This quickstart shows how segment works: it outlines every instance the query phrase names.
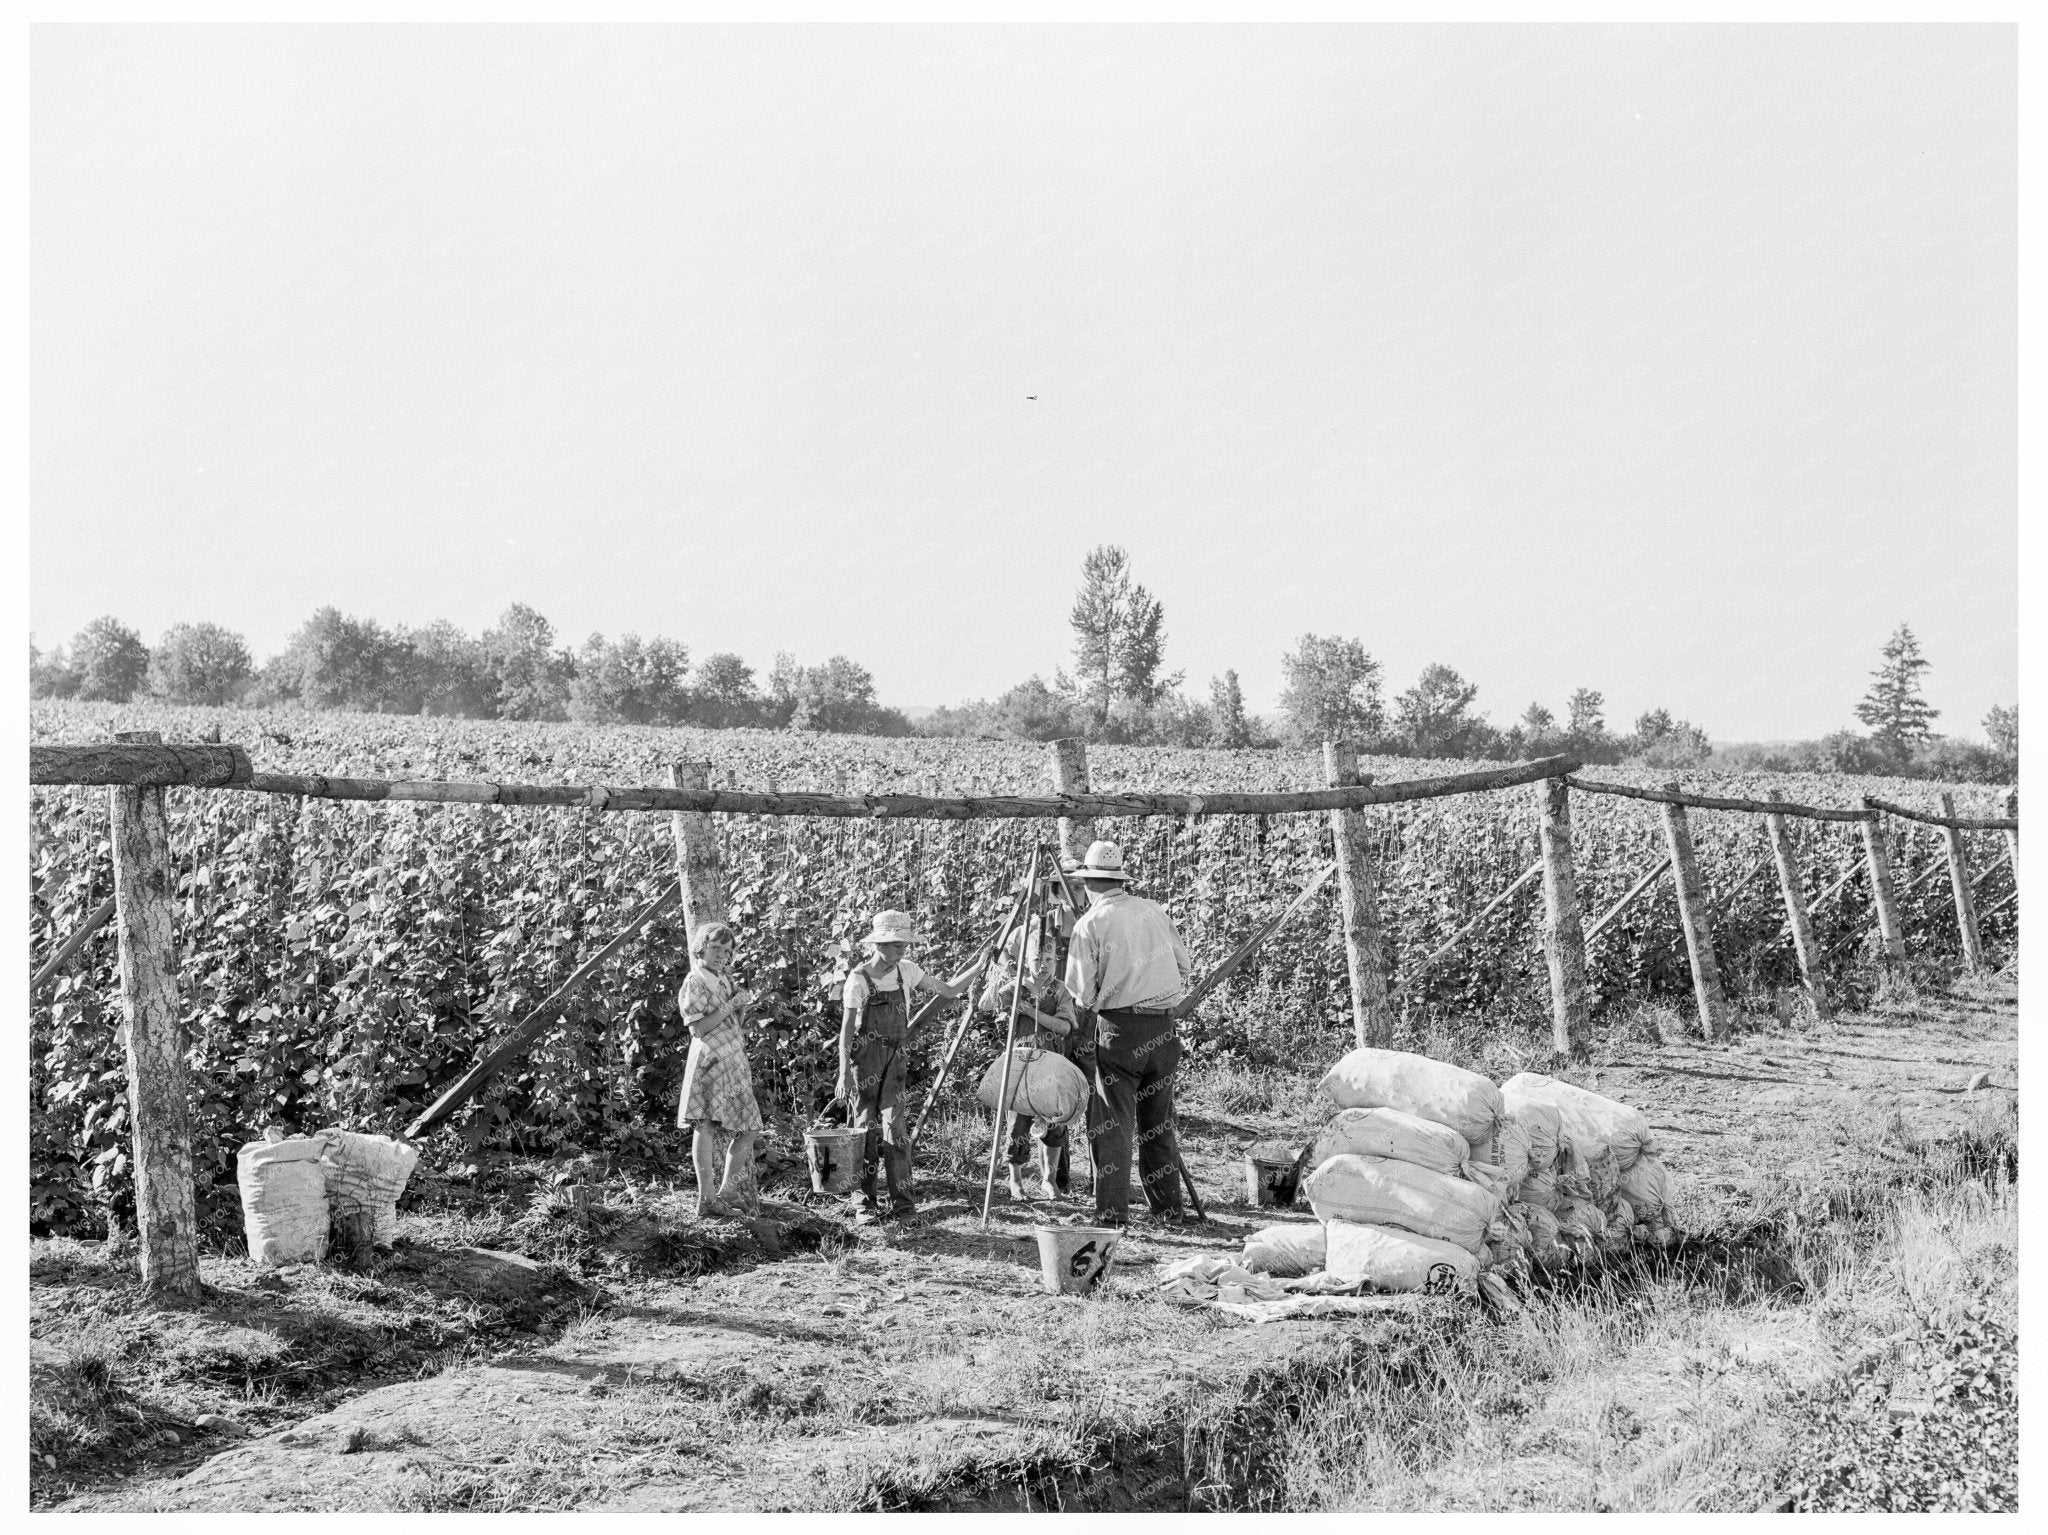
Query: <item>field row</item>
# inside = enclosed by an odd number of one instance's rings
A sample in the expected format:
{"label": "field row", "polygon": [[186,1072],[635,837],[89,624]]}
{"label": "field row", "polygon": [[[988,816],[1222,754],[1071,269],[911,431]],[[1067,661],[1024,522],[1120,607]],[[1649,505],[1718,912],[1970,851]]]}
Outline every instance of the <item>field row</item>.
{"label": "field row", "polygon": [[[542,809],[309,802],[228,791],[170,791],[170,814],[181,910],[181,968],[198,1082],[195,1142],[214,1173],[231,1173],[232,1147],[266,1123],[395,1128],[675,876],[667,817]],[[919,913],[930,963],[959,964],[994,925],[1046,822],[886,823],[719,817],[741,972],[773,1001],[751,1045],[766,1109],[805,1118],[826,1082],[838,984],[871,911],[888,904]],[[1029,790],[1041,785],[1045,752],[1031,746],[416,720],[360,716],[63,706],[34,710],[35,740],[96,740],[112,728],[156,728],[173,740],[219,731],[272,770],[659,784],[670,761],[707,756],[742,787]],[[1548,1008],[1533,884],[1422,976],[1408,970],[1536,859],[1534,796],[1527,788],[1369,810],[1390,964],[1409,1027],[1540,1027]],[[686,964],[680,921],[656,922],[562,1010],[565,1024],[456,1123],[474,1143],[545,1148],[651,1148],[671,1116],[687,1042],[674,1003]],[[113,943],[102,934],[32,1009],[34,1219],[65,1230],[124,1196],[126,1157]],[[1325,817],[1297,816],[1103,822],[1206,965],[1288,901],[1332,851]],[[1190,1045],[1259,1062],[1327,1051],[1350,1030],[1342,941],[1333,887],[1190,1020]],[[1723,968],[1736,998],[1763,999],[1796,980],[1764,829],[1758,817],[1697,811],[1693,818]],[[32,792],[32,953],[39,957],[111,891],[103,791],[48,788]],[[1090,754],[1098,788],[1317,787],[1321,767],[1310,755],[1104,748]],[[1688,968],[1668,879],[1601,934],[1590,955],[1591,983],[1605,1000],[1688,993]],[[1655,805],[1575,794],[1574,849],[1589,921],[1664,855]],[[1937,832],[1894,821],[1888,825],[1914,953],[1938,963],[1957,951]],[[1815,924],[1850,982],[1873,925],[1866,881],[1854,877],[1819,910]],[[1794,822],[1809,898],[1819,898],[1861,856],[1854,826]],[[1921,803],[1927,785],[1807,778],[1778,785],[1810,803],[1851,804],[1865,791]],[[1391,759],[1365,765],[1384,780],[1445,772],[1446,763]],[[2010,904],[1986,920],[1985,943],[2002,958],[2016,931]],[[1996,790],[1957,792],[1964,813],[1997,814]],[[2011,886],[2009,869],[1992,868],[1981,890],[1987,906]],[[1708,792],[1759,793],[1766,785],[1722,778]],[[1983,868],[2004,844],[1975,835]]]}

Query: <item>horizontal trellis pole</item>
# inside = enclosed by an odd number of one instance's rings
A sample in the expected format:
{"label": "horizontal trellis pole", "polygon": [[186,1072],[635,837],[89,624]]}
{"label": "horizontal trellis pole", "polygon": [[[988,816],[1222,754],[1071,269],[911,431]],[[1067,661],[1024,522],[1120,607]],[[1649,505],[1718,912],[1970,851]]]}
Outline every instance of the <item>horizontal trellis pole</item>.
{"label": "horizontal trellis pole", "polygon": [[749,815],[876,819],[1043,819],[1093,817],[1239,815],[1252,816],[1347,809],[1501,789],[1567,775],[1582,764],[1562,755],[1485,771],[1380,784],[1298,791],[963,797],[753,792],[642,787],[524,785],[503,783],[400,780],[253,772],[242,781],[228,781],[219,762],[205,764],[212,777],[180,776],[172,755],[204,751],[240,753],[240,748],[165,748],[162,760],[128,762],[121,770],[149,777],[112,778],[100,747],[31,747],[32,784],[135,782],[233,788],[305,798],[423,803],[546,806],[612,811],[690,811]]}
{"label": "horizontal trellis pole", "polygon": [[1960,830],[2018,830],[2017,818],[1980,818],[1954,817],[1914,810],[1874,796],[1864,796],[1864,805],[1897,817],[1935,826]]}
{"label": "horizontal trellis pole", "polygon": [[241,746],[196,744],[170,745],[130,742],[110,742],[85,745],[30,745],[31,784],[116,785],[135,787],[176,786],[211,787],[247,786],[255,776],[250,757]]}
{"label": "horizontal trellis pole", "polygon": [[1872,811],[1865,809],[1840,809],[1781,802],[1708,796],[1681,791],[1641,788],[1635,786],[1588,780],[1573,776],[1568,779],[1571,788],[1591,793],[1626,797],[1696,808],[1780,815],[1820,820],[1858,822],[1872,820]]}

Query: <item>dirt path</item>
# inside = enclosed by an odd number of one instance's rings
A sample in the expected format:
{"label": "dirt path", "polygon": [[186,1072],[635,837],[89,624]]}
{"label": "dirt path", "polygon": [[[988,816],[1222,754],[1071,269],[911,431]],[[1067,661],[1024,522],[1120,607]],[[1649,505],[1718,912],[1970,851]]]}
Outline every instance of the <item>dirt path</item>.
{"label": "dirt path", "polygon": [[[928,1186],[925,1217],[909,1228],[849,1231],[820,1250],[689,1280],[609,1284],[610,1302],[547,1346],[381,1389],[215,1456],[187,1475],[72,1500],[66,1507],[188,1509],[609,1508],[655,1510],[977,1505],[995,1485],[1109,1477],[1098,1506],[1167,1506],[1156,1488],[1185,1474],[1144,1460],[1163,1430],[1267,1370],[1396,1334],[1398,1323],[1325,1321],[1256,1326],[1151,1300],[1157,1266],[1194,1251],[1233,1251],[1262,1217],[1245,1206],[1238,1156],[1244,1142],[1306,1129],[1268,1116],[1187,1116],[1189,1161],[1214,1222],[1184,1231],[1139,1222],[1127,1237],[1106,1296],[1085,1301],[1042,1295],[1029,1227],[1037,1212],[1001,1199],[986,1233],[978,1224],[979,1188],[959,1181]],[[1986,1095],[2016,1091],[2016,999],[2010,984],[1993,983],[1820,1027],[1746,1035],[1734,1045],[1614,1043],[1578,1078],[1649,1112],[1672,1165],[1691,1181],[1695,1222],[1738,1213],[1744,1198],[1775,1177],[1818,1178],[1855,1122],[1895,1115],[1924,1137],[1959,1126]],[[1589,1474],[1532,1466],[1530,1484],[1550,1506],[1590,1504]],[[1981,1071],[1993,1085],[1966,1090]]]}

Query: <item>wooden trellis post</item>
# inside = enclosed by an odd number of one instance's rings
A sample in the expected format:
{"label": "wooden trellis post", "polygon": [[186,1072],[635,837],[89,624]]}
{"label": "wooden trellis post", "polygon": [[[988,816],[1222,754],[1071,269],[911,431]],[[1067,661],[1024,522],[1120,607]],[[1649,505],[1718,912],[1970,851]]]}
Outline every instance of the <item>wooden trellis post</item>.
{"label": "wooden trellis post", "polygon": [[[1087,795],[1091,789],[1085,742],[1077,738],[1064,738],[1049,743],[1052,786],[1061,795]],[[1084,860],[1088,847],[1096,838],[1096,823],[1092,817],[1063,817],[1057,820],[1059,846],[1063,863],[1078,864]]]}
{"label": "wooden trellis post", "polygon": [[1887,981],[1891,980],[1906,958],[1900,911],[1881,817],[1866,797],[1863,805],[1873,813],[1859,825],[1871,881],[1881,943],[1881,965]]}
{"label": "wooden trellis post", "polygon": [[[1684,805],[1667,802],[1661,805],[1701,1026],[1709,1041],[1727,1037],[1726,1003],[1721,977],[1713,950],[1706,891],[1701,878]],[[1664,786],[1673,794],[1681,791],[1676,782]]]}
{"label": "wooden trellis post", "polygon": [[[2016,828],[2006,831],[2009,859],[2013,872],[2014,885],[2017,890],[2019,865],[2018,832]],[[2006,799],[2007,817],[2017,822],[2019,811],[2019,795],[2016,788],[2008,792]]]}
{"label": "wooden trellis post", "polygon": [[[173,913],[175,896],[163,786],[109,787],[119,973],[126,1044],[128,1110],[142,1280],[149,1290],[185,1296],[199,1293],[186,1034],[180,1005]],[[116,741],[158,743],[159,732],[117,734]]]}
{"label": "wooden trellis post", "polygon": [[[1341,887],[1341,900],[1356,1044],[1361,1047],[1387,1048],[1393,1039],[1393,1013],[1389,1003],[1384,948],[1379,918],[1377,886],[1362,812],[1353,808],[1329,811]],[[1340,740],[1323,743],[1328,786],[1345,787],[1360,784],[1357,747],[1352,742]]]}
{"label": "wooden trellis post", "polygon": [[1544,946],[1553,1000],[1553,1046],[1558,1054],[1583,1058],[1590,1046],[1590,1016],[1583,921],[1576,890],[1568,786],[1564,778],[1549,778],[1535,783],[1545,904]]}
{"label": "wooden trellis post", "polygon": [[[1966,970],[1972,974],[1981,973],[1985,967],[1984,958],[1962,832],[1954,826],[1945,826],[1943,831],[1956,914]],[[1943,816],[1955,817],[1953,794],[1944,791],[1940,796]]]}
{"label": "wooden trellis post", "polygon": [[[1822,976],[1822,959],[1803,892],[1800,873],[1785,816],[1772,812],[1765,819],[1795,949],[1806,991],[1818,1017],[1829,1017],[1830,1008]],[[1782,798],[1779,789],[1774,785],[1766,794],[1773,801]]]}
{"label": "wooden trellis post", "polygon": [[[683,890],[682,895],[687,934],[694,935],[702,925],[728,920],[724,876],[712,815],[702,812],[673,812],[671,820]],[[670,771],[671,786],[677,789],[709,789],[711,765],[703,760],[673,764]]]}

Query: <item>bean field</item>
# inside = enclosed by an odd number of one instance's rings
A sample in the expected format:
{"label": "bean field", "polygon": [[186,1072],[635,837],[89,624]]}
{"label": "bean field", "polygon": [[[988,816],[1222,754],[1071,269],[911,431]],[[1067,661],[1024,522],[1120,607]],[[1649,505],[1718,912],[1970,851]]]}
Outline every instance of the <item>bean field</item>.
{"label": "bean field", "polygon": [[[397,1130],[676,876],[668,817],[578,810],[305,801],[246,792],[172,789],[168,796],[179,909],[181,984],[194,1075],[193,1136],[203,1220],[232,1224],[234,1150],[266,1125]],[[345,714],[37,702],[30,717],[34,742],[86,742],[126,728],[243,744],[262,770],[568,784],[664,784],[672,762],[709,759],[715,787],[861,792],[1042,793],[1047,753],[1029,744],[464,721]],[[956,968],[995,926],[1034,846],[1054,842],[1049,822],[863,822],[717,817],[742,978],[770,997],[749,1042],[764,1111],[783,1124],[807,1118],[828,1088],[840,981],[875,908],[915,911],[928,968]],[[1540,893],[1532,882],[1427,971],[1413,967],[1536,860],[1535,799],[1528,788],[1369,809],[1389,962],[1405,1029],[1547,1029]],[[659,918],[561,1008],[561,1024],[443,1130],[471,1151],[634,1156],[667,1150],[687,1043],[674,1000],[688,963],[679,913]],[[132,1211],[114,937],[107,927],[31,1002],[31,1224],[37,1232],[94,1231]],[[1099,822],[1180,925],[1203,970],[1291,898],[1332,853],[1325,816]],[[1334,884],[1182,1027],[1195,1053],[1254,1066],[1329,1057],[1348,1042],[1351,1021]],[[1736,1004],[1768,1009],[1797,981],[1769,847],[1760,817],[1692,812],[1721,965]],[[31,959],[39,961],[112,892],[105,789],[31,790]],[[1589,955],[1596,1029],[1623,1004],[1689,994],[1689,970],[1668,879],[1598,935]],[[1205,791],[1320,787],[1321,760],[1311,753],[1091,747],[1096,789]],[[1665,855],[1657,807],[1623,798],[1572,795],[1580,901],[1590,923]],[[1866,792],[1933,810],[1933,788],[1952,787],[1960,815],[2002,815],[2002,789],[1860,778],[1691,774],[1688,788],[1850,807]],[[1959,952],[1936,829],[1886,820],[1914,960],[1940,967]],[[1836,986],[1853,996],[1869,980],[1874,926],[1867,880],[1852,877],[1814,915]],[[1997,963],[2014,949],[2017,918],[2001,836],[1970,833],[1986,947]],[[1854,825],[1792,822],[1809,902],[1830,891],[1861,857]],[[1369,758],[1362,767],[1382,783],[1475,765]],[[1671,776],[1615,768],[1600,776],[1648,784]]]}

